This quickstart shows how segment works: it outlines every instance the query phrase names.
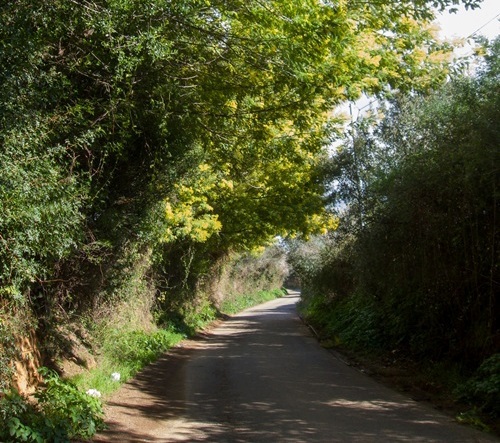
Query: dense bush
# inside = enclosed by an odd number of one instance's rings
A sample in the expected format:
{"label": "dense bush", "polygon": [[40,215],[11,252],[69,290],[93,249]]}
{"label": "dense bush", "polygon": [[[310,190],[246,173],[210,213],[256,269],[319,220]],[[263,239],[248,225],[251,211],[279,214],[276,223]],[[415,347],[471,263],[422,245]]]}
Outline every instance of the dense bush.
{"label": "dense bush", "polygon": [[75,438],[89,439],[103,426],[103,413],[101,403],[99,399],[79,390],[71,382],[63,381],[53,372],[42,368],[41,372],[45,379],[45,386],[36,393],[36,402],[29,401],[24,397],[13,391],[6,393],[0,400],[0,415],[3,424],[0,430],[0,438],[6,443],[28,442],[45,443],[43,442],[66,443]]}
{"label": "dense bush", "polygon": [[311,317],[320,316],[322,325],[351,342],[375,344],[389,350],[399,349],[415,357],[452,360],[472,369],[498,350],[499,239],[497,226],[500,150],[500,131],[497,123],[500,118],[498,53],[500,44],[498,39],[490,44],[485,61],[474,77],[458,77],[429,96],[398,97],[385,112],[385,117],[380,124],[366,119],[357,125],[327,167],[332,182],[331,202],[341,221],[339,230],[332,236],[292,249],[291,260],[304,285],[304,309]]}
{"label": "dense bush", "polygon": [[461,399],[473,403],[479,403],[480,408],[485,412],[497,417],[500,416],[500,354],[497,353],[485,360],[480,366],[475,373],[467,383],[459,388],[457,392]]}

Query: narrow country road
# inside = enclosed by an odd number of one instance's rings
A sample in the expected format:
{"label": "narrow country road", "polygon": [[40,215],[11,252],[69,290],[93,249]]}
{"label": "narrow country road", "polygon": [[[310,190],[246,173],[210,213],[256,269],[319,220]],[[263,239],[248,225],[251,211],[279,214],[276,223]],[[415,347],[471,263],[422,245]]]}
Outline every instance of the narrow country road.
{"label": "narrow country road", "polygon": [[328,351],[322,348],[298,318],[295,310],[298,294],[292,293],[285,297],[248,310],[225,321],[207,335],[175,349],[159,361],[142,372],[113,396],[107,407],[108,429],[96,437],[96,442],[313,442],[478,442],[499,441],[493,437],[456,424],[450,418],[415,402],[379,384],[360,372],[348,366]]}

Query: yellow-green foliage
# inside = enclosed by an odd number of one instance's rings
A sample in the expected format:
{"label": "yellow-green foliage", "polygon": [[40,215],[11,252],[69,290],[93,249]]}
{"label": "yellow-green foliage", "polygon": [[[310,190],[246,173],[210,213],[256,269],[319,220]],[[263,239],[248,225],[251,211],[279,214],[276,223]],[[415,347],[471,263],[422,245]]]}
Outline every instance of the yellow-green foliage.
{"label": "yellow-green foliage", "polygon": [[441,57],[447,47],[436,42],[429,27],[435,5],[444,8],[455,3],[450,0],[407,2],[380,1],[376,8],[363,2],[280,1],[269,4],[251,0],[244,7],[238,2],[224,2],[144,0],[85,3],[23,0],[8,4],[0,13],[0,41],[4,42],[0,58],[1,106],[0,201],[0,284],[2,297],[24,298],[36,281],[42,294],[51,293],[45,282],[70,279],[66,259],[86,273],[88,245],[108,243],[114,250],[132,237],[149,247],[180,241],[208,243],[206,254],[222,255],[230,250],[251,250],[278,235],[318,233],[335,225],[324,211],[324,190],[318,167],[339,122],[332,116],[333,107],[362,93],[380,93],[399,89],[426,88],[444,79],[448,71]]}
{"label": "yellow-green foliage", "polygon": [[174,185],[174,197],[165,200],[165,218],[167,226],[163,241],[171,242],[177,239],[188,238],[196,242],[205,242],[211,236],[219,232],[222,225],[218,219],[218,215],[213,213],[214,209],[208,202],[213,201],[225,190],[231,187],[230,182],[224,180],[218,181],[209,164],[199,164],[197,173],[190,176],[186,183],[179,182]]}

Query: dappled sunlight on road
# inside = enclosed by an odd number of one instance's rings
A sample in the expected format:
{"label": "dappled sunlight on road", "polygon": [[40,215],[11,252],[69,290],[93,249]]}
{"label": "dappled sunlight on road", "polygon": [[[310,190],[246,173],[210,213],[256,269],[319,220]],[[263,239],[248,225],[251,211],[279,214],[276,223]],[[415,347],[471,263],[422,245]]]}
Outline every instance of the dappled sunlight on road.
{"label": "dappled sunlight on road", "polygon": [[314,442],[442,442],[446,441],[465,442],[497,441],[489,436],[456,425],[448,418],[378,384],[360,372],[348,366],[333,354],[321,347],[295,314],[296,297],[286,297],[249,310],[230,318],[212,331],[197,339],[187,341],[141,373],[114,397],[108,407],[109,429],[99,435],[95,441],[104,442],[281,442],[285,443]]}
{"label": "dappled sunlight on road", "polygon": [[405,404],[401,402],[376,401],[355,401],[344,399],[337,399],[332,401],[321,403],[328,406],[364,410],[370,410],[383,411],[399,409],[406,407],[411,407],[411,403]]}

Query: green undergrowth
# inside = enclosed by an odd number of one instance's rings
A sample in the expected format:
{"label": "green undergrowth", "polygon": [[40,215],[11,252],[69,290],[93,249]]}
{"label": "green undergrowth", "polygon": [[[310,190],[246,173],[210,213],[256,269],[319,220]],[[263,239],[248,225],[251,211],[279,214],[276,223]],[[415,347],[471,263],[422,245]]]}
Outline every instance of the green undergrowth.
{"label": "green undergrowth", "polygon": [[41,443],[64,443],[76,438],[90,439],[96,432],[104,426],[104,415],[100,399],[81,390],[74,383],[62,379],[53,371],[40,367],[40,372],[44,379],[44,386],[34,394],[34,399],[29,399],[14,390],[4,393],[0,400],[0,420],[2,424],[0,428],[0,441],[7,443],[32,442]]}
{"label": "green undergrowth", "polygon": [[195,306],[187,305],[181,311],[175,315],[170,313],[167,314],[167,324],[172,325],[177,330],[181,332],[186,336],[192,336],[201,330],[205,329],[208,325],[217,319],[219,314],[213,303],[207,297],[199,297]]}
{"label": "green undergrowth", "polygon": [[229,297],[222,302],[220,309],[222,313],[230,315],[234,314],[243,310],[274,299],[281,297],[286,294],[286,290],[282,289],[273,289],[275,290],[263,291],[259,291],[255,293],[238,296]]}
{"label": "green undergrowth", "polygon": [[439,359],[419,358],[408,349],[401,346],[388,347],[393,341],[383,327],[385,315],[378,309],[374,301],[362,296],[355,296],[342,300],[333,300],[327,296],[305,295],[299,304],[299,312],[306,322],[314,328],[322,345],[327,348],[334,348],[382,380],[403,391],[415,394],[454,414],[458,421],[481,430],[500,434],[500,354],[495,354],[483,361],[478,367],[474,368],[444,356]]}
{"label": "green undergrowth", "polygon": [[41,367],[44,383],[31,398],[21,395],[15,390],[5,390],[0,398],[0,422],[4,423],[0,430],[0,441],[6,443],[22,442],[51,443],[68,442],[74,439],[89,439],[104,425],[103,418],[102,402],[124,382],[130,379],[141,369],[154,361],[163,353],[183,339],[185,335],[173,329],[160,329],[149,332],[138,330],[124,330],[107,328],[101,332],[105,337],[99,351],[97,366],[69,379],[62,379],[53,371]]}
{"label": "green undergrowth", "polygon": [[327,340],[338,345],[345,344],[356,349],[370,350],[376,352],[383,350],[385,338],[381,320],[381,315],[374,301],[366,297],[356,296],[333,302],[328,296],[315,296],[303,297],[299,303],[298,308],[303,318],[317,330],[322,340]]}
{"label": "green undergrowth", "polygon": [[117,329],[109,329],[104,332],[107,334],[102,347],[98,366],[92,370],[86,371],[72,378],[73,382],[84,390],[95,389],[105,398],[115,391],[120,385],[131,378],[144,367],[158,359],[161,355],[184,338],[184,334],[173,329],[160,329],[150,333],[138,330],[128,331],[121,331]]}

